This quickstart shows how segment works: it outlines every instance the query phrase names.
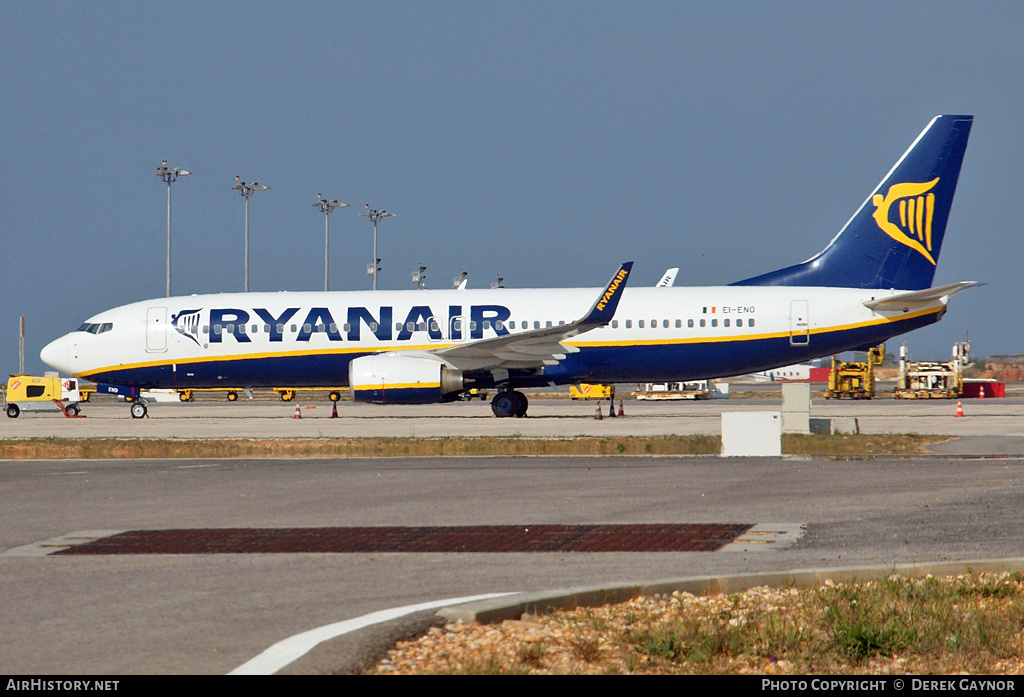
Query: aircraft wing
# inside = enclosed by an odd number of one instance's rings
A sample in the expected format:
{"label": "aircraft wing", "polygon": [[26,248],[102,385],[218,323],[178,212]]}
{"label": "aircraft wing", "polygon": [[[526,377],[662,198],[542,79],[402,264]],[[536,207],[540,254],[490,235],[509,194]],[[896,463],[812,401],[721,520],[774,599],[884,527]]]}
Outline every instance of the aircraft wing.
{"label": "aircraft wing", "polygon": [[633,262],[625,262],[604,288],[588,312],[582,317],[568,324],[543,328],[475,341],[439,350],[434,353],[455,367],[462,370],[537,368],[548,365],[555,365],[569,354],[579,352],[578,348],[560,343],[589,330],[607,325],[613,317],[625,287]]}
{"label": "aircraft wing", "polygon": [[864,305],[873,310],[880,311],[901,311],[906,312],[918,307],[933,303],[967,289],[981,284],[975,281],[966,281],[947,285],[899,294],[886,298],[864,302]]}

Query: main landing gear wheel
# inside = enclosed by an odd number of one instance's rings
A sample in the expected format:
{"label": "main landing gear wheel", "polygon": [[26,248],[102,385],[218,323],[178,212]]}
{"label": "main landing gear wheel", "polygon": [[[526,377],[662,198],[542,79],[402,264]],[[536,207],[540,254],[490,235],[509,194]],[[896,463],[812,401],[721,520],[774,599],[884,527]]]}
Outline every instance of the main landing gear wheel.
{"label": "main landing gear wheel", "polygon": [[517,391],[505,390],[497,394],[492,400],[492,410],[496,417],[521,417],[525,416],[528,406],[528,401],[524,394]]}
{"label": "main landing gear wheel", "polygon": [[146,405],[140,402],[134,402],[130,409],[132,418],[137,419],[145,418],[147,414],[147,409]]}

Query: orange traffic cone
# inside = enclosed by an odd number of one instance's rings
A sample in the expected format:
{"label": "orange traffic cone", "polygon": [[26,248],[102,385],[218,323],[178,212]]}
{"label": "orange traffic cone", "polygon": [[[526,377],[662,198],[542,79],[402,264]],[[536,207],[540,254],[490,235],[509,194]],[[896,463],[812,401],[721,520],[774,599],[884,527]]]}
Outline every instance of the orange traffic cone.
{"label": "orange traffic cone", "polygon": [[608,416],[612,418],[616,417],[616,414],[614,406],[614,400],[610,398],[609,407],[609,411]]}
{"label": "orange traffic cone", "polygon": [[618,414],[618,416],[625,416],[623,407],[623,403],[621,399],[620,400],[620,404]]}
{"label": "orange traffic cone", "polygon": [[298,404],[296,404],[294,416],[293,418],[296,419],[301,419],[301,413],[300,408]]}
{"label": "orange traffic cone", "polygon": [[337,406],[337,402],[333,402],[332,405],[332,413],[331,418],[338,418]]}
{"label": "orange traffic cone", "polygon": [[959,400],[958,400],[956,413],[955,415],[957,418],[964,417],[964,415],[961,401]]}
{"label": "orange traffic cone", "polygon": [[979,388],[979,399],[983,399],[985,398],[985,394],[984,385],[980,385]]}

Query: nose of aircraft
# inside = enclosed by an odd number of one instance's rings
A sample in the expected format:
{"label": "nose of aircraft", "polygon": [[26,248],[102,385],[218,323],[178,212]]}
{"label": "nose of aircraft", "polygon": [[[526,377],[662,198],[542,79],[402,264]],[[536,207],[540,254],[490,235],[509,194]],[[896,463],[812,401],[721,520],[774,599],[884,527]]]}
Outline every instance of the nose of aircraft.
{"label": "nose of aircraft", "polygon": [[40,357],[43,362],[55,369],[66,374],[73,374],[70,364],[68,351],[70,339],[66,334],[46,345],[40,352]]}

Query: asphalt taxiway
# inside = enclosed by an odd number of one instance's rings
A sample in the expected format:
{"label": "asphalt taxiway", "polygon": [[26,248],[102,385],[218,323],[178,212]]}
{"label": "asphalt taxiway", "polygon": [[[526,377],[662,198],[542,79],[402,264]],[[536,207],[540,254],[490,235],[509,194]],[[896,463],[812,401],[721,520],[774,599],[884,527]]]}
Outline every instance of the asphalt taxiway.
{"label": "asphalt taxiway", "polygon": [[[1015,399],[965,402],[966,418],[954,418],[950,402],[815,403],[812,416],[857,416],[862,428],[959,436],[948,445],[993,442],[1009,452],[896,458],[536,457],[364,459],[0,461],[0,569],[5,601],[0,607],[0,657],[8,674],[105,674],[228,673],[282,640],[312,629],[397,606],[496,592],[540,592],[555,588],[647,582],[666,578],[1020,557],[1024,512],[1024,459],[1012,453],[1024,431],[1024,401]],[[629,523],[784,525],[801,533],[792,545],[734,552],[309,553],[303,552],[83,555],[25,554],[25,547],[78,531],[313,529],[336,527],[625,524]],[[536,400],[527,419],[492,419],[486,403],[376,409],[342,404],[336,421],[327,402],[293,420],[294,403],[153,405],[150,420],[130,421],[125,405],[89,405],[80,421],[33,414],[4,422],[0,437],[23,436],[39,423],[40,434],[169,435],[178,437],[288,434],[298,438],[341,434],[443,435],[447,429],[494,434],[608,434],[607,427],[658,432],[716,432],[721,409],[778,410],[778,400],[626,405],[626,419],[594,421],[595,404]],[[376,627],[321,646],[281,672],[346,671],[406,630],[429,620],[422,616]]]}

